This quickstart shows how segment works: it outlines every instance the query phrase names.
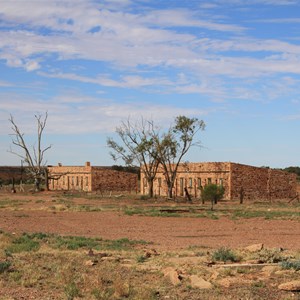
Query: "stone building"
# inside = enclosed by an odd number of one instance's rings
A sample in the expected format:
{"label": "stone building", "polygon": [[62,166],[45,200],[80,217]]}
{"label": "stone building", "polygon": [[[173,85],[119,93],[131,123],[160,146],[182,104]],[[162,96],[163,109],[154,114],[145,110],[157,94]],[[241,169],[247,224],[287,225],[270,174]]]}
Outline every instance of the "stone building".
{"label": "stone building", "polygon": [[[173,194],[175,197],[186,196],[184,191],[186,187],[191,196],[197,198],[201,198],[201,188],[210,183],[221,185],[225,188],[224,200],[239,200],[243,193],[243,200],[265,200],[288,199],[295,197],[297,194],[297,189],[296,174],[289,173],[279,170],[267,168],[263,168],[228,162],[208,162],[206,163],[188,163],[180,164],[173,189]],[[167,187],[162,168],[160,167],[154,182],[154,194],[158,196],[167,196]],[[147,180],[141,171],[141,194],[147,194],[148,190]]]}
{"label": "stone building", "polygon": [[109,191],[128,192],[137,192],[138,188],[138,178],[137,174],[126,172],[113,170],[111,167],[103,167],[91,166],[90,162],[86,162],[84,166],[63,166],[59,163],[58,166],[47,166],[49,176],[48,185],[49,190],[74,190],[90,192],[96,191],[105,192]]}

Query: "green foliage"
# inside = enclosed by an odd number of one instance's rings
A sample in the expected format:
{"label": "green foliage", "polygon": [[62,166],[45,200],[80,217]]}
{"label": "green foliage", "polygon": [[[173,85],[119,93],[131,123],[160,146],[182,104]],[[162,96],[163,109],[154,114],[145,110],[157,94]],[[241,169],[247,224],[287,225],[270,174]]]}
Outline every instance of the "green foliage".
{"label": "green foliage", "polygon": [[213,260],[216,261],[221,261],[225,262],[227,261],[236,262],[239,260],[235,253],[231,250],[225,247],[222,247],[213,252],[212,257]]}
{"label": "green foliage", "polygon": [[99,246],[99,240],[91,238],[82,237],[70,236],[57,236],[54,241],[54,244],[53,242],[55,248],[72,250],[76,250],[80,248],[98,248]]}
{"label": "green foliage", "polygon": [[140,244],[147,244],[147,242],[140,240],[130,240],[127,238],[123,238],[117,240],[107,241],[106,245],[104,245],[105,249],[110,250],[128,250],[132,249],[133,246]]}
{"label": "green foliage", "polygon": [[275,249],[262,249],[262,250],[256,253],[255,253],[253,258],[256,260],[258,260],[259,263],[277,263],[285,260],[286,258],[283,257],[279,250]]}
{"label": "green foliage", "polygon": [[5,262],[0,262],[0,274],[1,274],[8,270],[11,265],[11,262],[7,261],[3,261]]}
{"label": "green foliage", "polygon": [[300,260],[295,260],[297,261],[284,261],[280,263],[281,268],[284,269],[292,269],[296,271],[299,271],[300,269]]}
{"label": "green foliage", "polygon": [[67,298],[67,300],[73,300],[74,298],[79,296],[80,294],[80,292],[78,288],[74,282],[72,282],[67,285],[66,285],[65,289],[65,293]]}
{"label": "green foliage", "polygon": [[297,176],[297,180],[300,181],[300,167],[293,166],[289,166],[291,167],[288,167],[282,170],[290,173],[295,173]]}
{"label": "green foliage", "polygon": [[11,245],[6,249],[8,253],[16,253],[25,252],[36,251],[40,248],[40,244],[39,242],[34,240],[31,236],[27,234],[23,234],[22,236],[13,240]]}
{"label": "green foliage", "polygon": [[220,200],[223,198],[224,194],[225,191],[223,186],[221,186],[214,184],[207,184],[203,189],[202,194],[201,196],[203,201],[210,201],[212,204],[212,210],[213,208],[213,204],[215,204]]}

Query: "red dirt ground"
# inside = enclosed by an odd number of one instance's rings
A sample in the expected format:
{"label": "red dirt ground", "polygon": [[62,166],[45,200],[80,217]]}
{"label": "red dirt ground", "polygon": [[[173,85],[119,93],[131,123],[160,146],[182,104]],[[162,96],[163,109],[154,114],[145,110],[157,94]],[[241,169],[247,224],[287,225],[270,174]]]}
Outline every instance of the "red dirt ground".
{"label": "red dirt ground", "polygon": [[[175,250],[182,249],[192,246],[203,246],[215,248],[223,246],[234,248],[242,247],[257,243],[264,243],[266,247],[280,247],[293,250],[300,249],[300,225],[299,221],[281,220],[268,220],[256,218],[248,219],[232,220],[225,218],[214,220],[206,218],[164,217],[129,216],[119,212],[110,211],[106,212],[54,212],[37,209],[36,196],[33,201],[23,206],[21,210],[12,210],[4,208],[0,209],[0,229],[5,231],[18,233],[25,232],[35,232],[54,233],[64,235],[77,235],[89,237],[100,237],[104,239],[112,239],[127,238],[133,240],[142,240],[154,243],[151,247],[156,247],[162,250]],[[46,195],[49,206],[53,204],[50,196]],[[45,194],[41,198],[45,199]]]}

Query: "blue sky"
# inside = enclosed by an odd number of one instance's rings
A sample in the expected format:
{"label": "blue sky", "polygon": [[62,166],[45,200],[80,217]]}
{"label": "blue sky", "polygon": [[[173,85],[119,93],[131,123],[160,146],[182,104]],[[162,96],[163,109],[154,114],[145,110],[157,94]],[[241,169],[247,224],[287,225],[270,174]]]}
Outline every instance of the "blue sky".
{"label": "blue sky", "polygon": [[162,127],[169,125],[176,115],[182,114],[205,120],[206,130],[199,135],[203,148],[193,148],[184,160],[191,161],[230,161],[258,166],[282,167],[299,166],[300,141],[297,136],[300,120],[300,1],[296,0],[168,0],[162,1],[140,0],[112,0],[108,1],[78,0],[69,1],[11,0],[1,1],[0,10],[0,165],[20,165],[20,159],[8,152],[11,144],[9,117],[11,113],[24,133],[29,145],[33,145],[36,126],[34,114],[48,112],[49,116],[44,137],[44,145],[53,144],[46,156],[48,164],[82,165],[86,160],[95,165],[114,165],[105,142],[108,135],[115,138],[114,129],[129,117],[133,120],[141,118],[152,119]]}

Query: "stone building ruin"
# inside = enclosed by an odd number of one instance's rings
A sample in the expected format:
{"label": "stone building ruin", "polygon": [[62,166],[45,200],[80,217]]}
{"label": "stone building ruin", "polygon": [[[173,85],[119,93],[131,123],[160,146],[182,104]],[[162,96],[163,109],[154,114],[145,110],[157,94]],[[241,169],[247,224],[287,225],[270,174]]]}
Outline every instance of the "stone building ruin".
{"label": "stone building ruin", "polygon": [[[207,162],[203,163],[184,163],[180,164],[178,170],[172,194],[176,197],[185,197],[185,187],[193,198],[201,198],[201,188],[210,183],[221,185],[225,188],[224,200],[240,200],[242,193],[244,200],[269,200],[290,199],[297,196],[297,187],[296,174],[294,174],[275,169],[258,167],[229,162]],[[160,167],[155,178],[153,187],[155,196],[167,196],[167,187],[164,176],[162,167]],[[141,169],[141,180],[140,185],[142,194],[148,194],[148,188],[147,181]]]}
{"label": "stone building ruin", "polygon": [[58,166],[48,166],[47,169],[49,175],[48,186],[49,190],[81,191],[90,192],[98,191],[103,192],[111,191],[118,192],[137,192],[138,188],[138,178],[137,174],[115,170],[110,167],[105,167],[91,166],[90,162],[86,162],[84,166],[63,166],[62,164],[58,164]]}

